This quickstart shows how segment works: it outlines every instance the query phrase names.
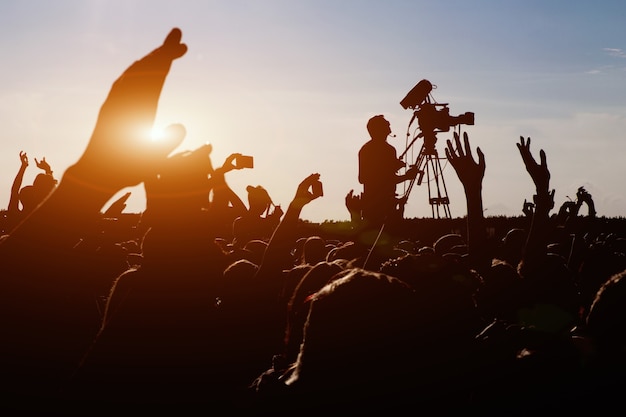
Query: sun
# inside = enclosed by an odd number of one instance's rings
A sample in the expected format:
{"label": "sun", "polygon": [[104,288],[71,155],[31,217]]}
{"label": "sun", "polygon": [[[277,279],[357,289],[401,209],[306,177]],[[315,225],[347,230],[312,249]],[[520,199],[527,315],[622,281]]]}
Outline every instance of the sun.
{"label": "sun", "polygon": [[161,142],[165,139],[166,135],[166,132],[164,128],[158,127],[153,127],[150,133],[149,137],[151,142]]}
{"label": "sun", "polygon": [[186,130],[183,124],[177,123],[172,124],[164,128],[158,127],[153,127],[150,136],[150,140],[154,142],[162,142],[166,140],[171,140],[172,142],[176,142],[180,143],[185,138],[186,134]]}

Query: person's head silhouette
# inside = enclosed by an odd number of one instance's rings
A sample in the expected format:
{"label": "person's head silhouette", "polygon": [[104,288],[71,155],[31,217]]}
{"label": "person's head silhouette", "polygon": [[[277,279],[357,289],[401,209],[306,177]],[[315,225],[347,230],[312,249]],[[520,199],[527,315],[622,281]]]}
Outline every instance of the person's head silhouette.
{"label": "person's head silhouette", "polygon": [[270,207],[272,203],[271,197],[265,188],[259,185],[260,186],[247,186],[248,197],[249,207],[249,212],[259,216],[266,212],[269,212]]}
{"label": "person's head silhouette", "polygon": [[36,177],[32,185],[26,186],[21,189],[19,193],[19,198],[23,207],[23,211],[27,213],[31,211],[35,208],[53,191],[56,186],[57,182],[51,175],[40,173]]}
{"label": "person's head silhouette", "polygon": [[369,118],[367,125],[367,129],[372,139],[384,140],[389,136],[391,132],[390,123],[385,119],[383,115],[377,115]]}

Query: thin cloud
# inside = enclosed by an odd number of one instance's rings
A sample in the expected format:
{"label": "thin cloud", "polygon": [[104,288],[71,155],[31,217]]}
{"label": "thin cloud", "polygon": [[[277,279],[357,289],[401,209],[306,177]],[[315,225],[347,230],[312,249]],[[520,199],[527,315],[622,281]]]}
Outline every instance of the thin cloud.
{"label": "thin cloud", "polygon": [[[626,58],[626,51],[620,48],[603,48],[603,51],[608,55],[612,57],[619,58]],[[616,68],[612,65],[599,68],[592,69],[586,72],[588,74],[595,75],[604,73],[611,70]]]}
{"label": "thin cloud", "polygon": [[609,55],[615,57],[622,58],[626,58],[626,51],[623,50],[619,48],[603,48],[604,51]]}

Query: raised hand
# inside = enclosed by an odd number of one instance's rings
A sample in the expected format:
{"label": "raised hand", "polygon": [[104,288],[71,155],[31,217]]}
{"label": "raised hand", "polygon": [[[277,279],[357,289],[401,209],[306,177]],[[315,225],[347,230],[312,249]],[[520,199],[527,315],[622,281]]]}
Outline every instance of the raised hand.
{"label": "raised hand", "polygon": [[274,232],[265,251],[263,260],[256,274],[257,277],[264,277],[264,279],[270,279],[282,270],[285,266],[284,260],[289,258],[290,251],[296,239],[297,224],[299,219],[302,208],[313,200],[322,196],[321,188],[320,173],[313,173],[302,180],[298,186],[295,195]]}
{"label": "raised hand", "polygon": [[[93,304],[94,288],[92,280],[80,280],[76,268],[76,245],[83,239],[92,235],[100,217],[100,208],[121,189],[139,184],[156,173],[160,165],[183,139],[177,136],[161,141],[151,141],[150,137],[162,88],[173,60],[185,54],[187,47],[181,43],[181,31],[173,28],[161,46],[131,65],[114,83],[101,109],[92,135],[82,156],[66,170],[57,188],[0,242],[0,262],[2,266],[1,319],[0,326],[5,342],[0,348],[1,385],[14,387],[17,400],[4,408],[23,403],[24,399],[48,399],[56,405],[56,391],[67,382],[95,337],[101,318]],[[27,160],[25,153],[19,153],[23,165]],[[22,180],[16,177],[16,186]]]}
{"label": "raised hand", "polygon": [[585,187],[579,187],[576,194],[577,198],[577,201],[581,202],[586,202],[588,203],[592,198],[592,196],[583,188]]}
{"label": "raised hand", "polygon": [[[520,135],[520,141],[516,144],[521,156],[527,171],[530,175],[536,187],[536,193],[533,197],[533,201],[532,220],[525,246],[523,256],[518,267],[519,273],[523,276],[536,273],[537,269],[543,265],[546,253],[546,247],[548,243],[549,217],[549,212],[554,206],[554,190],[550,191],[549,187],[550,173],[548,169],[546,155],[544,151],[540,149],[540,163],[537,163],[530,151],[530,138],[525,139]],[[525,200],[525,205],[528,204]]]}
{"label": "raised hand", "polygon": [[554,198],[555,190],[549,190],[550,172],[548,168],[546,155],[543,149],[540,150],[540,163],[538,164],[530,151],[530,137],[525,140],[524,137],[520,136],[520,141],[517,146],[527,171],[531,177],[536,187],[536,194],[534,197],[534,203],[540,205],[548,210],[554,207]]}
{"label": "raised hand", "polygon": [[537,163],[530,151],[530,146],[531,140],[529,136],[525,141],[524,137],[520,136],[520,141],[517,146],[527,171],[530,175],[539,193],[543,191],[547,192],[549,188],[550,173],[548,169],[546,155],[543,149],[540,150],[540,164]]}
{"label": "raised hand", "polygon": [[299,185],[292,203],[302,207],[317,198],[323,195],[318,192],[314,190],[321,189],[322,184],[320,180],[319,181],[320,175],[319,173],[314,173],[305,178]]}
{"label": "raised hand", "polygon": [[354,195],[354,190],[352,189],[346,194],[345,199],[345,205],[349,212],[351,213],[356,212],[360,212],[361,208],[361,196],[359,195]]}
{"label": "raised hand", "polygon": [[522,211],[526,217],[531,218],[533,218],[532,217],[534,213],[534,203],[530,202],[528,202],[525,198],[523,206]]}
{"label": "raised hand", "polygon": [[28,158],[26,152],[20,151],[20,153],[19,154],[22,166],[27,167],[29,164]]}
{"label": "raised hand", "polygon": [[486,229],[484,223],[484,218],[482,202],[482,182],[484,177],[486,166],[484,155],[481,149],[477,147],[478,162],[474,160],[467,133],[463,133],[463,145],[460,139],[458,133],[454,132],[454,144],[448,139],[445,151],[446,156],[455,170],[459,179],[464,187],[467,206],[467,238],[469,254],[469,261],[473,268],[482,271],[488,268],[491,262],[486,249]]}
{"label": "raised hand", "polygon": [[19,206],[19,192],[21,188],[24,174],[29,164],[28,158],[26,152],[20,151],[19,155],[21,163],[19,170],[15,177],[11,188],[11,192],[9,202],[7,209],[8,213],[17,213],[20,211]]}
{"label": "raised hand", "polygon": [[477,151],[478,161],[476,162],[473,157],[467,133],[463,132],[464,148],[462,147],[458,133],[454,132],[454,137],[456,151],[451,141],[447,139],[447,145],[445,152],[447,158],[455,170],[466,191],[474,191],[481,190],[486,166],[483,151],[477,146]]}
{"label": "raised hand", "polygon": [[52,171],[50,166],[44,157],[41,161],[38,161],[37,158],[35,158],[36,166],[44,171],[46,174],[51,175],[53,171]]}
{"label": "raised hand", "polygon": [[177,28],[173,28],[162,45],[131,65],[114,83],[106,100],[101,108],[94,131],[85,151],[79,160],[66,174],[76,182],[92,189],[109,196],[125,187],[137,185],[156,172],[154,167],[164,160],[182,141],[181,135],[169,135],[161,140],[151,140],[151,133],[163,84],[173,61],[186,53],[187,47],[181,40],[182,32]]}
{"label": "raised hand", "polygon": [[242,156],[242,154],[240,153],[232,153],[226,158],[224,163],[221,168],[218,169],[223,173],[226,173],[236,169],[241,169],[243,168],[238,168],[235,163],[238,157]]}

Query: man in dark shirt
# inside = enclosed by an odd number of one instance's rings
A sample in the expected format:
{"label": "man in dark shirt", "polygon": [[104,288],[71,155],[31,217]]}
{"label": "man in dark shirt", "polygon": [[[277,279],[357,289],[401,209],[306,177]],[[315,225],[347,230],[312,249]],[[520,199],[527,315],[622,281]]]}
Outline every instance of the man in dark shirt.
{"label": "man in dark shirt", "polygon": [[417,167],[411,167],[402,176],[396,172],[405,167],[405,163],[397,157],[396,148],[387,142],[387,138],[391,133],[390,123],[381,115],[376,115],[369,119],[367,126],[371,139],[362,146],[359,152],[359,182],[363,184],[362,205],[362,216],[366,223],[373,226],[379,226],[397,213],[398,198],[396,196],[396,184],[415,178],[418,172]]}

